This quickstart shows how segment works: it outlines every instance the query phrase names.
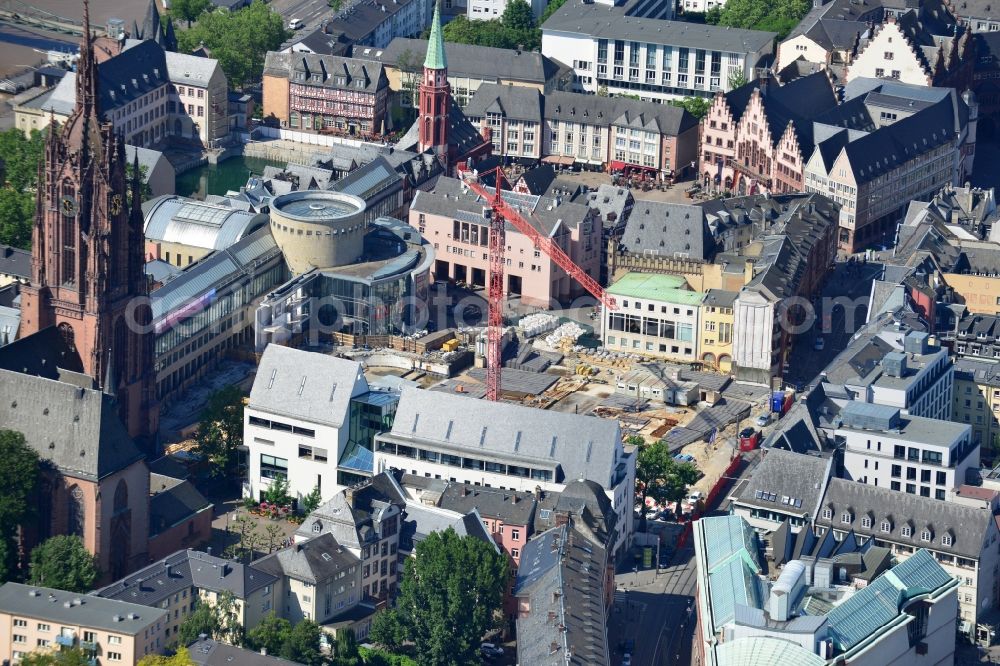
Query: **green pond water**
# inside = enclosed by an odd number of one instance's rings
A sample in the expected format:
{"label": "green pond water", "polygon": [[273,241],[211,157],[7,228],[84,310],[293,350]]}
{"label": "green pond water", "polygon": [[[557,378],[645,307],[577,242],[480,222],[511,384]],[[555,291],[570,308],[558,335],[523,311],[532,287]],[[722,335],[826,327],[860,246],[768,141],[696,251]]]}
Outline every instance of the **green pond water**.
{"label": "green pond water", "polygon": [[236,191],[245,184],[250,173],[260,175],[266,166],[284,166],[285,163],[259,158],[251,158],[239,156],[224,161],[216,165],[207,164],[176,176],[176,195],[202,199],[208,194],[223,195],[230,190]]}

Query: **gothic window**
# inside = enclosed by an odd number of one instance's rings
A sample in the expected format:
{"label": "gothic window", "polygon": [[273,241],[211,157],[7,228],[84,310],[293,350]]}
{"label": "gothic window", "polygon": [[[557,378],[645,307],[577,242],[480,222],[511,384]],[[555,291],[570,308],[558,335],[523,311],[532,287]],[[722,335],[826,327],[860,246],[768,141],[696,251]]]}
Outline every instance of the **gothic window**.
{"label": "gothic window", "polygon": [[66,213],[72,209],[72,204],[67,202],[73,202],[75,191],[71,181],[65,180],[62,186],[61,196],[58,204],[62,223],[62,250],[61,283],[66,284],[75,283],[76,267],[76,216]]}
{"label": "gothic window", "polygon": [[70,348],[75,348],[75,333],[72,327],[69,323],[64,322],[59,324],[58,330],[65,344]]}
{"label": "gothic window", "polygon": [[127,485],[124,479],[119,481],[114,496],[114,513],[116,514],[128,509],[128,492]]}
{"label": "gothic window", "polygon": [[[130,378],[132,375],[130,364],[132,360],[130,352],[132,351],[129,347],[126,327],[124,318],[120,317],[115,321],[114,330],[113,344],[111,352],[114,356],[114,371],[117,375],[111,378],[112,381],[117,382],[121,379]],[[117,386],[106,386],[104,390],[112,390],[117,388]]]}
{"label": "gothic window", "polygon": [[82,537],[84,536],[85,522],[85,516],[84,495],[79,486],[74,484],[69,490],[68,507],[68,521],[67,534]]}

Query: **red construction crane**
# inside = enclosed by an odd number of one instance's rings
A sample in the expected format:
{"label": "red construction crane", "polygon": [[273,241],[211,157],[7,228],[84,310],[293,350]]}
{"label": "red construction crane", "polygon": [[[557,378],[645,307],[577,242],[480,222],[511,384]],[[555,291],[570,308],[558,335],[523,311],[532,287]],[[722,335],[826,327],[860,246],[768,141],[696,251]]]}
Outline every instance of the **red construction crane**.
{"label": "red construction crane", "polygon": [[501,166],[479,175],[482,176],[495,175],[495,186],[492,193],[469,173],[467,183],[471,189],[489,203],[490,207],[482,211],[489,221],[489,276],[488,293],[487,368],[487,400],[496,401],[500,396],[501,342],[503,323],[503,308],[505,253],[505,222],[510,222],[512,226],[532,240],[535,247],[551,259],[608,309],[616,311],[617,305],[614,298],[606,292],[602,286],[574,263],[551,238],[542,234],[502,197],[502,185],[507,179]]}

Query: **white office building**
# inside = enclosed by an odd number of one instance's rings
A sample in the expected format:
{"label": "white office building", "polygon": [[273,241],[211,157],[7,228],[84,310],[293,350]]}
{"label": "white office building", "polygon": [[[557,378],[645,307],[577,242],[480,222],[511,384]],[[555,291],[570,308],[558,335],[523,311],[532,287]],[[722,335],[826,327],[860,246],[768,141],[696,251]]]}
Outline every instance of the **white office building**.
{"label": "white office building", "polygon": [[371,476],[373,434],[388,426],[398,395],[385,391],[371,390],[358,362],[271,344],[264,351],[244,414],[244,443],[248,450],[248,475],[243,484],[243,495],[259,500],[275,478],[284,477],[289,481],[289,494],[298,501],[318,486],[324,499],[328,499],[345,487]]}
{"label": "white office building", "polygon": [[673,3],[654,4],[634,1],[615,6],[579,0],[569,0],[542,25],[542,54],[573,67],[575,75],[574,90],[594,93],[604,88],[611,95],[622,93],[638,95],[644,101],[662,101],[690,96],[711,97],[718,91],[729,92],[732,77],[738,74],[753,81],[772,52],[775,33],[666,20],[673,14],[653,11]]}
{"label": "white office building", "polygon": [[967,470],[977,470],[980,462],[979,445],[972,441],[970,425],[901,414],[900,408],[852,401],[841,410],[838,418],[840,425],[834,431],[835,442],[844,446],[843,466],[845,478],[868,484],[941,500],[952,499],[956,490],[965,483]]}
{"label": "white office building", "polygon": [[561,492],[569,482],[578,480],[598,484],[605,492],[617,517],[614,536],[611,541],[620,555],[628,545],[632,533],[636,455],[625,450],[618,421],[481,400],[435,391],[403,389],[391,431],[376,436],[374,473],[397,468],[412,475],[497,488],[525,491],[541,490]]}

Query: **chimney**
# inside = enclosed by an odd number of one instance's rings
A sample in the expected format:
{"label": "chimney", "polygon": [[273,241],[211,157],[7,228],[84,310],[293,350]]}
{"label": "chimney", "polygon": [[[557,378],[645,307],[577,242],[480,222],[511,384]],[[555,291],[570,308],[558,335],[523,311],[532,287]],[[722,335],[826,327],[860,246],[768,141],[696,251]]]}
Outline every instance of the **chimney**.
{"label": "chimney", "polygon": [[461,489],[461,497],[466,497],[468,493],[467,487],[464,484]]}
{"label": "chimney", "polygon": [[511,497],[511,503],[515,505],[518,501],[518,497],[515,490]]}
{"label": "chimney", "polygon": [[267,648],[265,647],[261,647],[260,652],[261,655],[263,656],[267,656]]}
{"label": "chimney", "polygon": [[353,486],[349,486],[349,487],[345,489],[345,498],[348,505],[352,508],[354,507],[355,490]]}
{"label": "chimney", "polygon": [[536,485],[534,489],[534,496],[536,500],[540,500],[542,496],[542,491],[540,487]]}

